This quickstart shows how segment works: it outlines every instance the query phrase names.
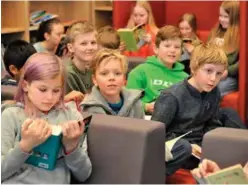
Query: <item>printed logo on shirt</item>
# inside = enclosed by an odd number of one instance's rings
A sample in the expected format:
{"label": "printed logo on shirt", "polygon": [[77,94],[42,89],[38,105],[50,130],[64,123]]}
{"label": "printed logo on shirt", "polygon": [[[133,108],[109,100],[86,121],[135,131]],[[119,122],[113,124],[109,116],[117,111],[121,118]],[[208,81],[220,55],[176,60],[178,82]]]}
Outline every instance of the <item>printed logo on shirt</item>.
{"label": "printed logo on shirt", "polygon": [[173,83],[171,82],[161,80],[157,79],[153,79],[155,80],[152,80],[152,85],[155,86],[165,86],[163,87],[167,88],[173,85]]}

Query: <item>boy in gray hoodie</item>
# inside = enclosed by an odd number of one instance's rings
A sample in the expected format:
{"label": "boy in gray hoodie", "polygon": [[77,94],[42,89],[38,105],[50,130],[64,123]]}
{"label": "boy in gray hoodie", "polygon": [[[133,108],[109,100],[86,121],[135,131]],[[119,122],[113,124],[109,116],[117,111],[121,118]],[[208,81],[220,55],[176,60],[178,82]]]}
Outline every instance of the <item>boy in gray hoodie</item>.
{"label": "boy in gray hoodie", "polygon": [[127,63],[125,57],[121,55],[118,51],[107,49],[101,49],[97,54],[92,62],[91,67],[93,74],[92,78],[95,86],[92,88],[92,92],[89,95],[88,94],[80,105],[83,111],[94,113],[98,113],[112,115],[127,117],[139,118],[144,119],[144,112],[142,107],[141,98],[143,94],[142,91],[136,90],[131,90],[124,88],[126,82],[125,77],[127,70]]}

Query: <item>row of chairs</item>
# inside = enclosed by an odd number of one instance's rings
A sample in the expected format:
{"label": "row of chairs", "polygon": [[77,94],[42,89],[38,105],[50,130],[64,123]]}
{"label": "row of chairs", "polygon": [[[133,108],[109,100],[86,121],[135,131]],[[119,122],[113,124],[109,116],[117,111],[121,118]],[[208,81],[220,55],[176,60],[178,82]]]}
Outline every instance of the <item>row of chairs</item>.
{"label": "row of chairs", "polygon": [[[93,116],[88,133],[88,148],[93,167],[92,174],[87,183],[98,183],[111,184],[109,183],[120,184],[124,183],[139,184],[143,183],[156,184],[164,184],[166,168],[164,160],[165,154],[164,148],[165,128],[163,123],[154,121],[148,121],[139,119],[102,115],[96,115]],[[239,163],[243,165],[247,162],[248,150],[248,135],[246,130],[227,128],[218,128],[209,132],[204,136],[202,148],[203,150],[203,158],[207,158],[215,161],[223,168]]]}

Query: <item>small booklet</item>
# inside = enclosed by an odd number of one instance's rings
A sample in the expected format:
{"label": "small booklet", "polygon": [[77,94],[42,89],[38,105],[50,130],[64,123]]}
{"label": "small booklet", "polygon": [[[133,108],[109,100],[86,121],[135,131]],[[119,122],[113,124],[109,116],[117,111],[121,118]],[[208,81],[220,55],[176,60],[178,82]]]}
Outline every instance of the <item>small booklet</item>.
{"label": "small booklet", "polygon": [[[62,137],[62,127],[59,125],[52,125],[52,135],[43,143],[39,145],[33,149],[33,153],[25,162],[34,166],[48,170],[54,170],[59,152],[62,145],[61,139]],[[85,124],[84,134],[86,134],[88,130],[90,122],[91,122],[92,115],[87,115],[83,120],[79,120],[77,124]]]}
{"label": "small booklet", "polygon": [[144,45],[143,41],[141,39],[140,41],[139,35],[135,34],[135,31],[140,28],[140,27],[144,25],[142,24],[143,25],[138,25],[131,29],[129,28],[122,28],[117,30],[118,33],[120,37],[120,40],[125,43],[126,46],[126,50],[131,51],[136,51],[143,45]]}
{"label": "small booklet", "polygon": [[248,179],[245,173],[243,168],[242,168],[241,164],[237,164],[237,165],[232,166],[221,170],[215,173],[209,175],[203,178],[199,179],[199,178],[194,176],[194,177],[198,183],[211,184],[248,184]]}
{"label": "small booklet", "polygon": [[171,151],[176,142],[183,137],[193,132],[191,131],[188,132],[180,136],[165,142],[166,145],[169,150]]}

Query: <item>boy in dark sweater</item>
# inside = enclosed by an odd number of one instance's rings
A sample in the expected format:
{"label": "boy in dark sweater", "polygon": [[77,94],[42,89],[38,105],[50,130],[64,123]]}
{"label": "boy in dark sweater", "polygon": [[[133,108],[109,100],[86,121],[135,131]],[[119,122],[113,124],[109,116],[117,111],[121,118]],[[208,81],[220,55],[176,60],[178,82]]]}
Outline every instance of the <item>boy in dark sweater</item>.
{"label": "boy in dark sweater", "polygon": [[[219,113],[220,93],[217,87],[218,84],[221,79],[222,75],[227,68],[228,64],[225,52],[217,46],[209,44],[204,45],[200,45],[196,47],[191,58],[190,67],[192,76],[177,84],[163,91],[156,102],[154,112],[152,116],[152,120],[160,121],[166,124],[166,140],[174,138],[192,130],[193,132],[184,138],[191,143],[201,145],[202,140],[205,133],[210,130],[218,127],[227,126],[225,123],[221,122],[219,118]],[[236,123],[238,128],[245,128],[244,125]]]}

